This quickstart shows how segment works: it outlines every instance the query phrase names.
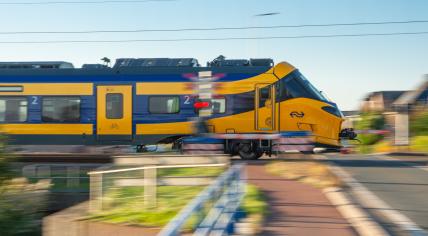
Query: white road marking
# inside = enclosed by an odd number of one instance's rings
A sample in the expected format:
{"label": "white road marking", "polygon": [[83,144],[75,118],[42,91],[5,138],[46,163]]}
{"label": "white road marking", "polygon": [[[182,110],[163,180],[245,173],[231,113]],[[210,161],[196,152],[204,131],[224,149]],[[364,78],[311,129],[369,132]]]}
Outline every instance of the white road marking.
{"label": "white road marking", "polygon": [[334,172],[337,175],[350,187],[353,194],[362,203],[364,207],[369,208],[375,209],[385,217],[392,223],[399,227],[402,230],[408,233],[413,236],[428,236],[428,233],[421,229],[419,226],[406,216],[391,207],[362,185],[343,169],[337,166],[332,166],[331,168]]}

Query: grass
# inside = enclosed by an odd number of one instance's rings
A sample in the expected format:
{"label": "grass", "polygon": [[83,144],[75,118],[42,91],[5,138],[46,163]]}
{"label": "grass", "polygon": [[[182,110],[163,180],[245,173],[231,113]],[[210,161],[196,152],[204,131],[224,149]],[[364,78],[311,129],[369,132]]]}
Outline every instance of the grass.
{"label": "grass", "polygon": [[415,136],[410,138],[410,145],[402,146],[394,146],[393,141],[389,140],[384,140],[380,141],[375,144],[371,145],[357,145],[356,148],[358,152],[363,154],[378,153],[398,152],[402,151],[407,152],[407,151],[414,152],[423,152],[428,153],[428,136]]}
{"label": "grass", "polygon": [[414,151],[421,152],[427,152],[428,154],[428,136],[417,136],[412,138],[411,143],[410,149]]}
{"label": "grass", "polygon": [[247,184],[246,189],[246,193],[242,201],[241,206],[242,210],[246,212],[246,214],[250,215],[257,214],[264,216],[267,214],[267,203],[266,203],[264,194],[255,186],[250,184]]}
{"label": "grass", "polygon": [[300,182],[309,184],[318,188],[335,187],[342,186],[342,182],[331,172],[326,164],[320,163],[313,161],[277,161],[269,163],[265,167],[268,172],[273,174],[287,179],[299,181]]}
{"label": "grass", "polygon": [[199,177],[204,176],[217,176],[223,172],[224,171],[224,167],[200,167],[198,168],[177,168],[159,169],[158,172],[158,176],[184,177],[185,176]]}
{"label": "grass", "polygon": [[[105,203],[110,209],[90,216],[90,219],[110,223],[136,225],[150,227],[160,227],[166,224],[192,199],[205,187],[183,186],[161,186],[157,188],[157,207],[150,209],[148,209],[143,206],[143,199],[144,189],[141,187],[128,187],[113,191],[110,191],[108,197],[115,200],[107,201]],[[194,220],[189,222],[185,228],[191,228],[193,225]]]}

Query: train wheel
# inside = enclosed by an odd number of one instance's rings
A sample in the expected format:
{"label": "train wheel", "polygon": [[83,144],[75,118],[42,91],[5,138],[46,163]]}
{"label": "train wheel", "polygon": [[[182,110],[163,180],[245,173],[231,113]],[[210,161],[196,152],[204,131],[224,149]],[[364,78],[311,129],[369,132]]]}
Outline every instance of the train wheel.
{"label": "train wheel", "polygon": [[239,145],[239,150],[238,152],[241,159],[246,160],[255,160],[259,158],[263,155],[263,153],[257,146],[253,145],[250,143],[242,143],[240,144]]}
{"label": "train wheel", "polygon": [[147,149],[145,145],[137,145],[136,152],[138,153],[147,152]]}

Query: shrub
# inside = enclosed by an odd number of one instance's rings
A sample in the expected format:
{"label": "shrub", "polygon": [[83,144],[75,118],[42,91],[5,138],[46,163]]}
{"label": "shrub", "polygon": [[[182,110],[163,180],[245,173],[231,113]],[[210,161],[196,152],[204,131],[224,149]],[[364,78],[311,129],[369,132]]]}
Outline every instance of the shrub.
{"label": "shrub", "polygon": [[18,178],[11,168],[12,157],[4,152],[5,142],[5,138],[0,136],[0,235],[38,235],[39,233],[41,218],[41,214],[47,194],[47,189],[49,186],[49,181],[40,181],[35,184],[31,184],[24,178]]}
{"label": "shrub", "polygon": [[411,119],[410,126],[410,128],[412,135],[417,136],[428,136],[428,111],[417,113],[413,119]]}
{"label": "shrub", "polygon": [[[385,124],[385,120],[382,114],[374,113],[365,113],[361,114],[361,119],[356,125],[356,129],[359,130],[378,130],[383,129]],[[370,145],[374,144],[383,139],[383,135],[373,134],[359,134],[357,138],[361,141],[361,144],[366,145]]]}

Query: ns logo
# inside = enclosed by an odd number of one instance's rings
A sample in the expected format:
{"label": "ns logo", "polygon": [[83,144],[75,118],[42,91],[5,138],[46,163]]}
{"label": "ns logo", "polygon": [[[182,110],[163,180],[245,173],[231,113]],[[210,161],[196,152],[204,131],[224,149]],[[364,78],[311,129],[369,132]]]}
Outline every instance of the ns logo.
{"label": "ns logo", "polygon": [[293,111],[291,112],[290,113],[290,117],[295,118],[302,118],[306,115],[302,112]]}

